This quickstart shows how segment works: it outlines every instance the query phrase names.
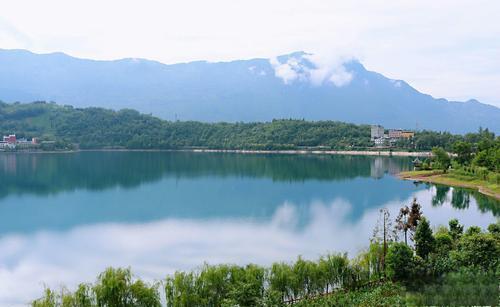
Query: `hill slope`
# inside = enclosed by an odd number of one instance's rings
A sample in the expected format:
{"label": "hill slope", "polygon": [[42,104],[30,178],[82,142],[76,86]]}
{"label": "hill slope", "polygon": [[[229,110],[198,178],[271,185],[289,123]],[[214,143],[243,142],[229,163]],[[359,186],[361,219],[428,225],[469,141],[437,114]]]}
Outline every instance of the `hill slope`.
{"label": "hill slope", "polygon": [[74,58],[61,53],[37,54],[22,50],[0,50],[0,99],[7,101],[18,101],[51,100],[80,107],[95,106],[118,109],[131,108],[167,119],[209,121],[268,121],[274,118],[302,118],[310,120],[336,120],[357,123],[377,123],[396,128],[415,128],[417,123],[419,128],[457,132],[461,133],[475,131],[481,126],[500,133],[500,109],[474,100],[466,102],[452,102],[420,93],[403,81],[389,79],[377,73],[366,70],[359,61],[350,61],[334,67],[325,67],[317,65],[308,54],[300,52],[272,59],[257,59],[215,63],[197,62],[169,65],[142,59],[127,59],[112,61],[97,61]]}

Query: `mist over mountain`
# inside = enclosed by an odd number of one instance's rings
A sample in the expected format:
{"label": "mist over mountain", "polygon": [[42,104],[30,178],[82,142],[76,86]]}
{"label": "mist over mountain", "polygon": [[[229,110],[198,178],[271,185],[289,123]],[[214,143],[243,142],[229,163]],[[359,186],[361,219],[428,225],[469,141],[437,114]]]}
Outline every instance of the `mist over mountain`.
{"label": "mist over mountain", "polygon": [[392,80],[378,73],[366,70],[358,60],[351,60],[325,64],[312,55],[298,52],[271,59],[256,59],[214,63],[202,61],[168,65],[144,59],[126,59],[110,61],[99,61],[75,58],[62,53],[36,54],[23,50],[0,50],[0,100],[27,102],[38,100],[56,101],[60,104],[70,104],[78,107],[97,106],[116,109],[131,108],[169,120],[228,121],[267,121],[277,118],[303,118],[309,120],[336,120],[355,123],[375,123],[394,128],[445,130],[458,133],[475,131],[481,126],[500,133],[500,109],[477,101],[457,102],[434,98],[419,92],[402,80]]}

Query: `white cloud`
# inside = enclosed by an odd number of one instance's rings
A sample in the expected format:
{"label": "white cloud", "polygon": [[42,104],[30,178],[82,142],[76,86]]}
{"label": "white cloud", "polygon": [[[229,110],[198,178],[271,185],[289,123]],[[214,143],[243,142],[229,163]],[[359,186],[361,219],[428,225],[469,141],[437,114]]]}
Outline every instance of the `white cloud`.
{"label": "white cloud", "polygon": [[282,79],[285,84],[289,84],[295,81],[309,82],[314,86],[321,86],[326,82],[330,82],[339,87],[349,84],[354,77],[352,72],[347,71],[345,65],[344,65],[347,59],[343,57],[323,57],[319,55],[308,54],[304,55],[296,55],[287,59],[286,62],[281,62],[276,58],[271,58],[270,62],[275,72],[275,76]]}
{"label": "white cloud", "polygon": [[300,71],[300,67],[297,61],[293,58],[289,59],[284,63],[279,62],[277,58],[270,58],[270,62],[273,67],[275,72],[275,76],[282,79],[285,84],[289,84],[293,81],[300,78],[302,79],[307,76],[302,75]]}
{"label": "white cloud", "polygon": [[[465,100],[473,98],[500,105],[500,93],[497,88],[500,83],[500,24],[498,17],[500,1],[443,0],[439,1],[421,0],[397,1],[390,2],[379,0],[330,1],[310,0],[241,1],[227,0],[199,1],[195,0],[175,1],[150,0],[140,4],[132,0],[79,0],[73,1],[55,0],[37,1],[19,0],[15,1],[3,1],[0,12],[0,48],[29,48],[36,52],[62,51],[76,56],[103,59],[130,57],[143,57],[167,63],[204,59],[213,61],[260,57],[268,58],[298,50],[302,50],[316,54],[342,53],[358,58],[370,69],[384,74],[391,78],[405,80],[418,89],[434,96]],[[340,85],[347,76],[341,71],[333,79]],[[283,71],[289,81],[294,76],[293,72]]]}
{"label": "white cloud", "polygon": [[394,87],[399,88],[402,86],[401,80],[393,80],[391,79],[390,81],[393,85]]}

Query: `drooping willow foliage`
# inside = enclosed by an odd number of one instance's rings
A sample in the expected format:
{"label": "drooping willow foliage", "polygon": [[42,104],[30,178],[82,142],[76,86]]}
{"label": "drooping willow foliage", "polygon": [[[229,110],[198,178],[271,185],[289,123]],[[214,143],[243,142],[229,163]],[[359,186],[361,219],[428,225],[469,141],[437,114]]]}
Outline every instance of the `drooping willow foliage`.
{"label": "drooping willow foliage", "polygon": [[304,260],[301,256],[293,263],[275,263],[268,269],[254,265],[250,265],[243,267],[233,265],[203,266],[199,271],[191,272],[178,272],[166,278],[165,287],[167,305],[172,307],[185,306],[219,306],[223,305],[234,306],[260,306],[268,302],[279,304],[285,302],[292,302],[300,299],[319,296],[340,289],[353,289],[367,281],[369,277],[358,265],[351,263],[345,254],[333,254],[322,257],[317,261]]}
{"label": "drooping willow foliage", "polygon": [[349,259],[346,254],[328,254],[315,261],[307,260],[300,257],[292,263],[279,262],[265,268],[254,264],[243,266],[223,264],[219,265],[205,265],[195,270],[186,272],[178,271],[159,282],[149,283],[133,277],[129,269],[108,269],[99,275],[94,284],[80,284],[74,293],[63,288],[59,293],[47,288],[43,297],[32,302],[33,307],[95,307],[162,306],[162,296],[167,307],[180,307],[203,306],[213,307],[226,306],[285,306],[291,304],[298,306],[334,306],[338,305],[361,306],[399,306],[424,304],[431,305],[495,305],[499,296],[498,282],[500,275],[500,224],[491,224],[486,232],[474,225],[465,231],[457,220],[451,220],[448,228],[441,226],[434,234],[426,220],[422,219],[417,226],[414,247],[403,242],[389,241],[386,255],[378,239],[372,240],[370,247],[353,259]]}

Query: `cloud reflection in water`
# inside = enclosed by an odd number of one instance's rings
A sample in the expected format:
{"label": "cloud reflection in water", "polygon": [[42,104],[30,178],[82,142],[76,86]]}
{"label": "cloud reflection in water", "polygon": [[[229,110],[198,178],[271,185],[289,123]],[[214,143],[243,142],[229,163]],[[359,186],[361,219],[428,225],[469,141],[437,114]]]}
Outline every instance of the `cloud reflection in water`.
{"label": "cloud reflection in water", "polygon": [[[350,203],[342,199],[336,199],[328,203],[314,201],[304,210],[300,206],[287,202],[277,208],[270,220],[228,218],[192,219],[171,218],[147,223],[106,223],[75,227],[66,231],[40,231],[30,234],[10,234],[0,238],[0,305],[26,304],[29,300],[40,296],[44,285],[56,288],[63,285],[73,288],[79,282],[92,282],[98,273],[108,266],[132,268],[134,273],[145,279],[159,279],[176,270],[193,269],[206,262],[211,264],[222,263],[244,264],[248,263],[269,264],[275,261],[292,260],[299,255],[309,258],[315,258],[329,251],[344,252],[354,255],[367,245],[378,214],[378,208],[366,209],[361,217],[355,220],[347,218],[354,208]],[[465,225],[473,224],[485,227],[495,219],[490,213],[477,210],[475,201],[471,200],[470,210],[456,210],[447,199],[441,206],[431,206],[433,193],[432,189],[416,192],[405,201],[395,200],[385,204],[394,217],[402,203],[409,204],[414,194],[423,206],[424,213],[434,225],[445,224],[452,218],[457,218]]]}

